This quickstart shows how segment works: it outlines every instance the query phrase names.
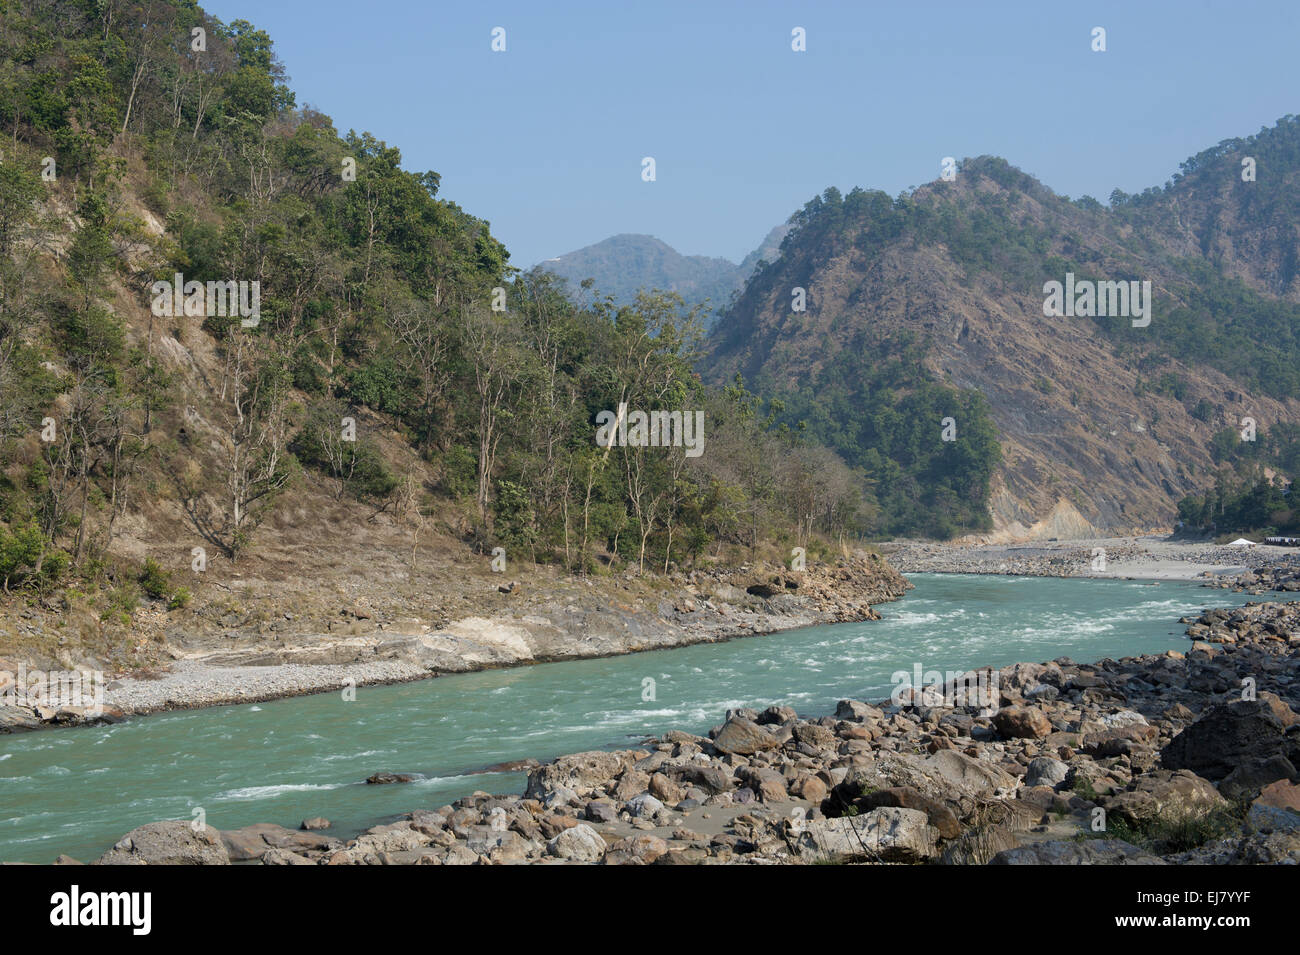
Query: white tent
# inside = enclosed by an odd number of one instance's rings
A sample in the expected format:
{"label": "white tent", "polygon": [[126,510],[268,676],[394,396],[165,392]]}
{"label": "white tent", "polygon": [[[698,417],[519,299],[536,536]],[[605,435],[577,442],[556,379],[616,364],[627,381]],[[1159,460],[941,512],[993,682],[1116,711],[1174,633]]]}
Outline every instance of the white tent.
{"label": "white tent", "polygon": [[1256,543],[1244,538],[1240,538],[1225,545],[1229,547],[1252,547],[1256,546]]}

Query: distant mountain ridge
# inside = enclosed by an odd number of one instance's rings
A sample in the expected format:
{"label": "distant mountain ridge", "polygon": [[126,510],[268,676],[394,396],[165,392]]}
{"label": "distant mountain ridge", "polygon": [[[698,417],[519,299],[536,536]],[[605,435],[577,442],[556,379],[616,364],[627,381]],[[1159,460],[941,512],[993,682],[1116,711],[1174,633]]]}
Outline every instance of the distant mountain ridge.
{"label": "distant mountain ridge", "polygon": [[623,233],[543,262],[537,266],[568,280],[571,295],[577,296],[582,281],[591,278],[597,291],[603,295],[611,295],[619,305],[632,301],[640,289],[678,292],[689,305],[709,301],[710,313],[706,324],[711,325],[719,312],[743,286],[760,261],[773,259],[779,254],[780,242],[791,227],[784,223],[772,229],[760,245],[739,264],[725,258],[682,254],[652,235]]}

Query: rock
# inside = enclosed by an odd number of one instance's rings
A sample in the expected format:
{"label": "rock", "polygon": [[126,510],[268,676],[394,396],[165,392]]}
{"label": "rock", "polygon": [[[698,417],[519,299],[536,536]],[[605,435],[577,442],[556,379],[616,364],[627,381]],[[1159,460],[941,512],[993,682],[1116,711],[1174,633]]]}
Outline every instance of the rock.
{"label": "rock", "polygon": [[672,778],[665,774],[656,772],[650,777],[648,791],[666,804],[678,804],[684,797],[684,790]]}
{"label": "rock", "polygon": [[1228,799],[1253,799],[1268,784],[1278,780],[1288,780],[1297,778],[1297,770],[1291,761],[1280,755],[1274,755],[1263,761],[1256,760],[1245,762],[1235,767],[1232,772],[1219,783],[1219,792]]}
{"label": "rock", "polygon": [[761,801],[766,803],[783,801],[788,798],[787,787],[785,777],[780,773],[772,769],[764,768],[750,770],[747,777],[750,786]]}
{"label": "rock", "polygon": [[803,799],[818,805],[827,797],[828,789],[825,782],[817,776],[811,775],[804,775],[799,777],[795,784],[791,788],[792,793]]}
{"label": "rock", "polygon": [[301,823],[300,828],[307,831],[316,831],[330,828],[331,824],[329,820],[323,817],[314,817],[305,820]]}
{"label": "rock", "polygon": [[1000,709],[993,716],[993,722],[996,729],[1003,737],[1031,739],[1041,739],[1049,735],[1052,731],[1051,723],[1043,713],[1037,708],[1012,705]]}
{"label": "rock", "polygon": [[613,823],[617,818],[617,810],[613,803],[605,800],[594,800],[587,803],[584,812],[588,820],[599,823]]}
{"label": "rock", "polygon": [[1148,722],[1144,716],[1133,710],[1124,709],[1111,714],[1101,716],[1097,721],[1107,728],[1117,728],[1135,725],[1147,726]]}
{"label": "rock", "polygon": [[882,807],[890,807],[910,809],[924,812],[930,825],[934,827],[941,839],[955,839],[961,834],[961,825],[951,809],[939,802],[923,795],[911,787],[903,786],[874,791],[863,795],[857,802],[859,809],[869,810]]}
{"label": "rock", "polygon": [[621,754],[602,751],[590,751],[560,757],[555,761],[530,772],[525,796],[529,798],[541,798],[548,793],[561,786],[580,794],[588,794],[596,788],[602,789],[623,771],[626,758]]}
{"label": "rock", "polygon": [[93,864],[100,865],[230,865],[230,856],[218,831],[205,826],[196,832],[189,821],[167,821],[148,824],[131,831]]}
{"label": "rock", "polygon": [[1248,824],[1251,828],[1264,832],[1271,832],[1280,831],[1285,832],[1300,833],[1300,812],[1293,811],[1286,809],[1255,803],[1251,808],[1247,817]]}
{"label": "rock", "polygon": [[628,801],[626,805],[627,811],[635,818],[651,818],[660,812],[665,808],[662,802],[648,793],[643,793]]}
{"label": "rock", "polygon": [[266,865],[316,865],[312,860],[293,852],[279,848],[269,848],[261,857],[261,864]]}
{"label": "rock", "polygon": [[604,839],[590,826],[584,823],[580,823],[556,835],[547,844],[548,851],[555,857],[570,861],[592,863],[599,861],[605,853],[607,846]]}
{"label": "rock", "polygon": [[1019,838],[1015,831],[1006,826],[984,826],[968,830],[946,846],[938,861],[942,865],[985,865],[999,853],[1019,846]]}
{"label": "rock", "polygon": [[1041,756],[1034,759],[1029,763],[1023,784],[1028,787],[1047,786],[1055,789],[1065,782],[1069,769],[1067,764],[1054,758]]}
{"label": "rock", "polygon": [[1287,780],[1278,780],[1264,787],[1258,798],[1254,800],[1254,805],[1261,805],[1300,813],[1300,786]]}
{"label": "rock", "polygon": [[1287,719],[1294,721],[1296,715],[1278,700],[1269,701],[1262,692],[1257,700],[1216,704],[1174,738],[1161,752],[1161,762],[1168,769],[1188,769],[1207,779],[1222,780],[1237,766],[1244,763],[1262,763],[1274,756],[1281,756],[1295,763],[1300,756],[1300,741],[1284,735]]}
{"label": "rock", "polygon": [[791,707],[774,705],[767,708],[758,716],[757,723],[764,725],[781,725],[797,718],[797,712]]}
{"label": "rock", "polygon": [[1097,840],[1088,839],[1080,841],[1052,841],[1036,843],[999,852],[989,862],[993,865],[1165,865],[1164,861],[1126,842],[1116,839]]}
{"label": "rock", "polygon": [[794,844],[794,852],[810,861],[841,861],[857,858],[867,858],[873,861],[915,863],[928,859],[936,854],[936,833],[923,812],[903,808],[883,807],[859,816],[807,821]]}
{"label": "rock", "polygon": [[650,781],[650,775],[635,769],[627,769],[618,779],[611,793],[614,798],[620,802],[628,800],[639,794],[648,790]]}
{"label": "rock", "polygon": [[831,730],[823,726],[813,723],[796,723],[793,727],[792,732],[793,738],[800,742],[819,749],[825,749],[834,746],[837,741],[836,734]]}
{"label": "rock", "polygon": [[227,850],[231,861],[249,861],[261,859],[271,847],[296,852],[307,850],[323,850],[336,844],[336,840],[309,832],[293,830],[273,824],[255,824],[240,829],[220,831],[220,836]]}
{"label": "rock", "polygon": [[1174,821],[1199,818],[1229,805],[1210,782],[1188,771],[1157,770],[1139,777],[1132,788],[1103,799],[1101,803],[1109,815],[1114,815],[1131,826],[1140,826],[1156,819]]}
{"label": "rock", "polygon": [[865,703],[849,700],[842,700],[837,703],[835,715],[836,719],[856,721],[877,720],[883,720],[884,714],[880,709]]}
{"label": "rock", "polygon": [[668,844],[664,839],[649,835],[635,835],[620,840],[610,845],[604,859],[605,865],[651,865],[668,852]]}
{"label": "rock", "polygon": [[416,777],[409,774],[398,774],[385,771],[381,771],[374,774],[366,779],[366,783],[376,785],[386,784],[405,783],[414,781]]}
{"label": "rock", "polygon": [[707,765],[693,764],[685,767],[675,768],[664,767],[669,772],[680,773],[680,778],[687,783],[696,785],[710,795],[715,795],[728,792],[733,788],[734,781],[732,776],[723,769],[715,765]]}
{"label": "rock", "polygon": [[752,755],[758,752],[775,748],[778,744],[777,740],[757,724],[743,717],[737,716],[726,721],[713,742],[714,747],[721,752],[742,755]]}

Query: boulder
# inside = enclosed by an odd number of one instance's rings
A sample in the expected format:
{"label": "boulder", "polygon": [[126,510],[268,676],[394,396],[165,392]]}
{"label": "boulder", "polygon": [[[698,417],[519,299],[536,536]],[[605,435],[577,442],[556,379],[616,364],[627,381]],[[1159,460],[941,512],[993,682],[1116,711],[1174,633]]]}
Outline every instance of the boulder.
{"label": "boulder", "polygon": [[584,823],[580,823],[558,834],[547,843],[547,848],[551,855],[564,860],[575,862],[593,863],[599,861],[605,853],[607,846],[604,839],[590,826]]}
{"label": "boulder", "polygon": [[285,849],[295,853],[310,850],[323,850],[336,844],[336,840],[310,832],[293,830],[273,824],[254,824],[240,829],[220,831],[220,835],[232,861],[249,861],[261,859],[271,848]]}
{"label": "boulder", "polygon": [[1065,762],[1049,757],[1040,756],[1030,761],[1024,779],[1024,784],[1028,787],[1045,786],[1055,789],[1064,783],[1069,771],[1069,767]]}
{"label": "boulder", "polygon": [[865,703],[851,700],[842,700],[837,703],[835,715],[836,719],[853,721],[882,720],[884,716],[883,712],[878,708]]}
{"label": "boulder", "polygon": [[167,821],[148,824],[131,831],[93,864],[100,865],[230,865],[230,857],[218,830],[203,826],[196,832],[190,821]]}
{"label": "boulder", "polygon": [[1038,708],[1014,705],[1001,708],[993,716],[994,727],[1001,736],[1010,738],[1041,739],[1049,735],[1053,728],[1046,716]]}
{"label": "boulder", "polygon": [[1156,770],[1138,777],[1131,789],[1103,798],[1101,803],[1109,815],[1113,815],[1131,826],[1140,826],[1157,819],[1172,821],[1199,818],[1229,805],[1210,782],[1188,771]]}
{"label": "boulder", "polygon": [[841,861],[858,858],[887,862],[915,863],[927,860],[936,854],[936,832],[929,824],[925,813],[903,808],[881,807],[859,816],[807,821],[794,844],[794,851],[801,857],[814,862]]}
{"label": "boulder", "polygon": [[628,801],[625,808],[633,818],[651,818],[666,808],[662,802],[648,793],[643,793]]}
{"label": "boulder", "polygon": [[313,817],[303,821],[300,826],[301,829],[307,831],[316,831],[330,828],[331,824],[329,820],[323,817]]}
{"label": "boulder", "polygon": [[410,774],[401,774],[383,771],[374,774],[366,779],[366,783],[374,785],[405,783],[414,781],[416,777]]}
{"label": "boulder", "polygon": [[1285,733],[1286,727],[1295,721],[1295,714],[1275,697],[1270,701],[1262,692],[1257,700],[1216,704],[1172,739],[1161,752],[1161,762],[1167,769],[1187,769],[1209,780],[1222,780],[1242,763],[1262,763],[1275,756],[1281,756],[1295,763],[1300,756],[1300,739]]}
{"label": "boulder", "polygon": [[779,743],[773,736],[756,723],[741,716],[736,716],[726,721],[713,741],[714,747],[722,753],[751,756],[758,752],[775,748]]}
{"label": "boulder", "polygon": [[529,773],[526,797],[540,799],[560,787],[585,795],[598,788],[602,789],[623,771],[626,760],[623,754],[601,751],[589,751],[562,757]]}
{"label": "boulder", "polygon": [[873,791],[862,796],[857,802],[858,810],[869,810],[882,807],[890,807],[910,809],[924,812],[930,825],[934,827],[941,839],[953,839],[960,835],[961,827],[956,815],[946,805],[927,797],[910,787],[903,786]]}
{"label": "boulder", "polygon": [[1001,851],[990,860],[990,865],[1166,865],[1163,860],[1137,847],[1118,839],[1087,839],[1080,841],[1049,841]]}
{"label": "boulder", "polygon": [[938,861],[940,865],[985,865],[999,853],[1019,846],[1020,840],[1015,831],[1007,826],[996,825],[979,827],[968,830],[947,845]]}
{"label": "boulder", "polygon": [[668,852],[668,843],[662,838],[645,834],[626,837],[609,846],[604,858],[605,865],[646,865],[654,863]]}

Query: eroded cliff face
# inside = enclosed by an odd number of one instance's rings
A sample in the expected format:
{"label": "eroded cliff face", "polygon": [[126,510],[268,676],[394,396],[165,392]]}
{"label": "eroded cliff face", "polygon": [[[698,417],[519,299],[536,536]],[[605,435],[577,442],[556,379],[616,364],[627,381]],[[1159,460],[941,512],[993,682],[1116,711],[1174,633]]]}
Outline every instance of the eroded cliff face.
{"label": "eroded cliff face", "polygon": [[[1278,421],[1295,421],[1300,404],[1267,396],[1203,362],[1180,362],[1156,335],[1177,309],[1196,306],[1199,285],[1239,279],[1255,294],[1286,305],[1300,295],[1300,285],[1287,263],[1294,257],[1297,228],[1252,210],[1250,195],[1235,187],[1180,186],[1139,212],[1122,214],[1061,198],[1023,174],[973,159],[952,182],[935,182],[917,191],[895,225],[870,212],[795,231],[777,263],[756,277],[713,335],[706,375],[722,382],[741,372],[754,388],[775,396],[817,386],[843,349],[885,355],[900,336],[913,335],[925,343],[924,368],[939,382],[986,395],[1004,454],[988,499],[995,534],[1052,537],[1134,532],[1172,525],[1181,496],[1212,483],[1211,437],[1252,417],[1261,431]],[[1121,317],[1109,332],[1096,317],[1044,316],[1045,283],[1066,280],[1066,272],[1092,279],[1151,282],[1151,325]],[[959,246],[972,233],[931,223],[962,218],[990,236],[977,253]],[[792,312],[791,289],[806,289],[807,311]],[[1178,389],[1156,387],[1161,379],[1180,382]],[[1260,237],[1249,231],[1256,218]]]}

